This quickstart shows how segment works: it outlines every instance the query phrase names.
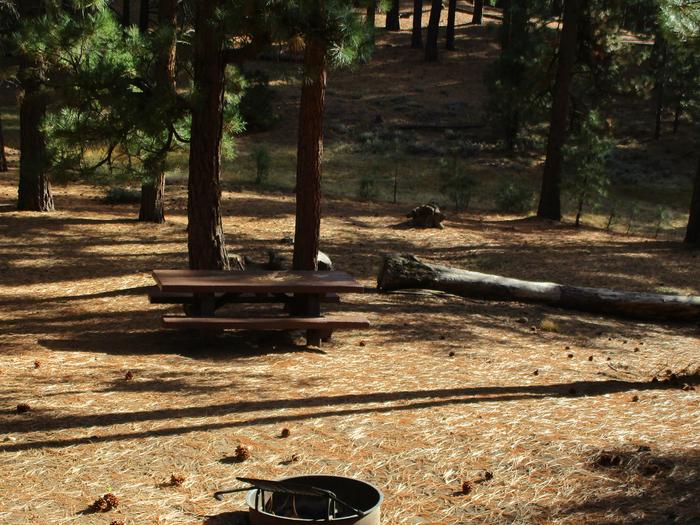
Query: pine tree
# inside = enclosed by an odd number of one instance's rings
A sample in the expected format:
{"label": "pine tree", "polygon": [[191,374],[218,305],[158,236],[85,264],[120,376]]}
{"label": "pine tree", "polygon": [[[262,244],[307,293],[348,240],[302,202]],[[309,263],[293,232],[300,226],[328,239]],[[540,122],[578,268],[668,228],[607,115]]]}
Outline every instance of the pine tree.
{"label": "pine tree", "polygon": [[385,24],[385,28],[389,31],[400,31],[400,4],[399,0],[391,0],[391,6],[389,10],[386,14]]}
{"label": "pine tree", "polygon": [[455,50],[455,28],[456,8],[457,0],[448,0],[448,10],[447,23],[445,35],[445,48],[448,50]]}
{"label": "pine tree", "polygon": [[538,217],[546,218],[554,220],[561,220],[561,174],[563,159],[563,150],[567,130],[570,93],[574,64],[576,57],[579,20],[582,14],[583,0],[565,0],[564,7],[563,25],[560,38],[556,78],[554,88],[550,125],[547,146],[547,154],[545,162],[540,200],[537,213]]}
{"label": "pine tree", "polygon": [[49,158],[46,146],[46,140],[42,127],[46,112],[49,95],[42,81],[46,72],[42,63],[38,61],[30,46],[25,46],[40,35],[32,32],[32,23],[48,14],[43,2],[36,0],[21,1],[17,6],[21,26],[16,51],[19,61],[17,77],[20,89],[20,172],[18,194],[18,211],[54,211],[54,205],[49,178]]}
{"label": "pine tree", "polygon": [[426,40],[425,53],[425,62],[436,62],[438,59],[438,45],[439,29],[440,15],[442,8],[442,0],[432,0]]}
{"label": "pine tree", "polygon": [[423,47],[422,36],[422,22],[423,0],[414,0],[413,5],[412,28],[411,47],[415,49],[420,49]]}
{"label": "pine tree", "polygon": [[293,26],[297,26],[304,37],[305,46],[303,76],[300,103],[297,161],[295,241],[292,267],[296,270],[316,270],[320,235],[320,216],[323,139],[323,118],[327,72],[328,66],[345,66],[363,58],[370,49],[366,26],[351,6],[345,3],[326,0],[314,0],[309,3],[291,7],[289,15]]}
{"label": "pine tree", "polygon": [[473,14],[471,23],[475,25],[481,25],[483,22],[483,16],[484,0],[475,0],[473,10]]}

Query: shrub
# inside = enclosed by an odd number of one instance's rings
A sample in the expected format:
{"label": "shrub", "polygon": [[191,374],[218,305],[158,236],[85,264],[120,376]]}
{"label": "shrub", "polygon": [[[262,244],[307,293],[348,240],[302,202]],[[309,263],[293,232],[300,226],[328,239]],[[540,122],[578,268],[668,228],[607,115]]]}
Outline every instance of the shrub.
{"label": "shrub", "polygon": [[256,169],[255,183],[259,185],[263,184],[269,175],[271,160],[269,153],[266,148],[262,147],[256,149],[253,153]]}
{"label": "shrub", "polygon": [[533,194],[531,190],[520,184],[516,184],[512,182],[507,182],[498,189],[495,196],[496,207],[498,211],[509,213],[524,213],[528,212],[532,209],[533,199]]}
{"label": "shrub", "polygon": [[140,190],[131,188],[115,187],[109,187],[107,190],[103,199],[103,202],[107,204],[129,204],[140,203],[141,199],[141,195]]}
{"label": "shrub", "polygon": [[466,210],[469,206],[471,200],[476,186],[476,181],[466,173],[461,171],[456,157],[449,160],[441,159],[440,184],[440,191],[454,203],[456,210]]}
{"label": "shrub", "polygon": [[246,80],[247,86],[241,99],[239,107],[239,112],[246,124],[246,131],[264,131],[270,129],[277,121],[279,117],[275,112],[273,106],[274,93],[269,86],[269,77],[264,72],[258,71],[244,72]]}
{"label": "shrub", "polygon": [[370,201],[376,199],[378,193],[377,182],[375,177],[370,175],[365,175],[360,179],[357,192],[357,196],[359,200],[364,201]]}

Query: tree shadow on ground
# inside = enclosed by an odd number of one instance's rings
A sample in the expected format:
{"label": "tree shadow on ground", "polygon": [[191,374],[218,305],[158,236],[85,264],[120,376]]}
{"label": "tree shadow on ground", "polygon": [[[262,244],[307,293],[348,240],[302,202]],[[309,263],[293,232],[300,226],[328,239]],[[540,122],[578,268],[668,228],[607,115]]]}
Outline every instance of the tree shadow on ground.
{"label": "tree shadow on ground", "polygon": [[[147,437],[178,435],[191,432],[274,424],[331,417],[362,414],[387,413],[452,405],[479,403],[492,403],[549,398],[572,398],[605,395],[633,390],[638,391],[680,389],[681,385],[700,385],[700,376],[696,373],[670,380],[634,381],[613,380],[597,381],[583,381],[542,385],[461,388],[370,393],[290,399],[269,399],[177,408],[167,408],[137,412],[119,412],[96,415],[64,415],[54,416],[38,413],[36,417],[24,414],[0,423],[0,433],[18,434],[45,431],[59,431],[68,429],[105,427],[120,424],[207,416],[214,414],[221,416],[281,409],[300,409],[306,412],[283,415],[250,417],[246,419],[161,428],[149,430],[63,439],[57,438],[0,445],[0,451],[10,452],[46,448],[57,448],[88,443],[122,441]],[[362,406],[377,403],[381,406]],[[340,408],[345,405],[355,405],[348,408]]]}
{"label": "tree shadow on ground", "polygon": [[619,523],[639,525],[654,523],[700,524],[700,450],[688,450],[676,453],[659,453],[645,446],[640,447],[605,450],[597,452],[590,460],[588,467],[606,478],[616,486],[614,491],[607,487],[595,492],[583,503],[558,511],[557,515],[575,519],[579,518],[590,524]]}

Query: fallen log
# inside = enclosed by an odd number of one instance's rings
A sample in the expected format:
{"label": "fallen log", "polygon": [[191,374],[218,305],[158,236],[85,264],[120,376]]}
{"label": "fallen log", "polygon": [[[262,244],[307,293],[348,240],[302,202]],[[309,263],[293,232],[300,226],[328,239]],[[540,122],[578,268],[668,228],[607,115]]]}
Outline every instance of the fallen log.
{"label": "fallen log", "polygon": [[436,290],[470,298],[539,303],[563,308],[639,319],[686,321],[700,320],[700,296],[665,295],[661,294],[617,291],[611,289],[578,287],[546,282],[532,282],[426,263],[411,255],[389,255],[384,257],[378,278],[377,286],[382,292],[405,289],[421,289]]}

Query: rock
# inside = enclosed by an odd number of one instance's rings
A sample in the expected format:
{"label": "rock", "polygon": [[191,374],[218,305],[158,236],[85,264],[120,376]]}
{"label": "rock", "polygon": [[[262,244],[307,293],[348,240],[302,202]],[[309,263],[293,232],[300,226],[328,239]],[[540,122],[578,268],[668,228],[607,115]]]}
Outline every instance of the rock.
{"label": "rock", "polygon": [[445,219],[444,215],[436,204],[426,204],[417,207],[407,214],[407,218],[409,218],[408,225],[417,228],[437,228],[442,229],[445,227],[441,224]]}

